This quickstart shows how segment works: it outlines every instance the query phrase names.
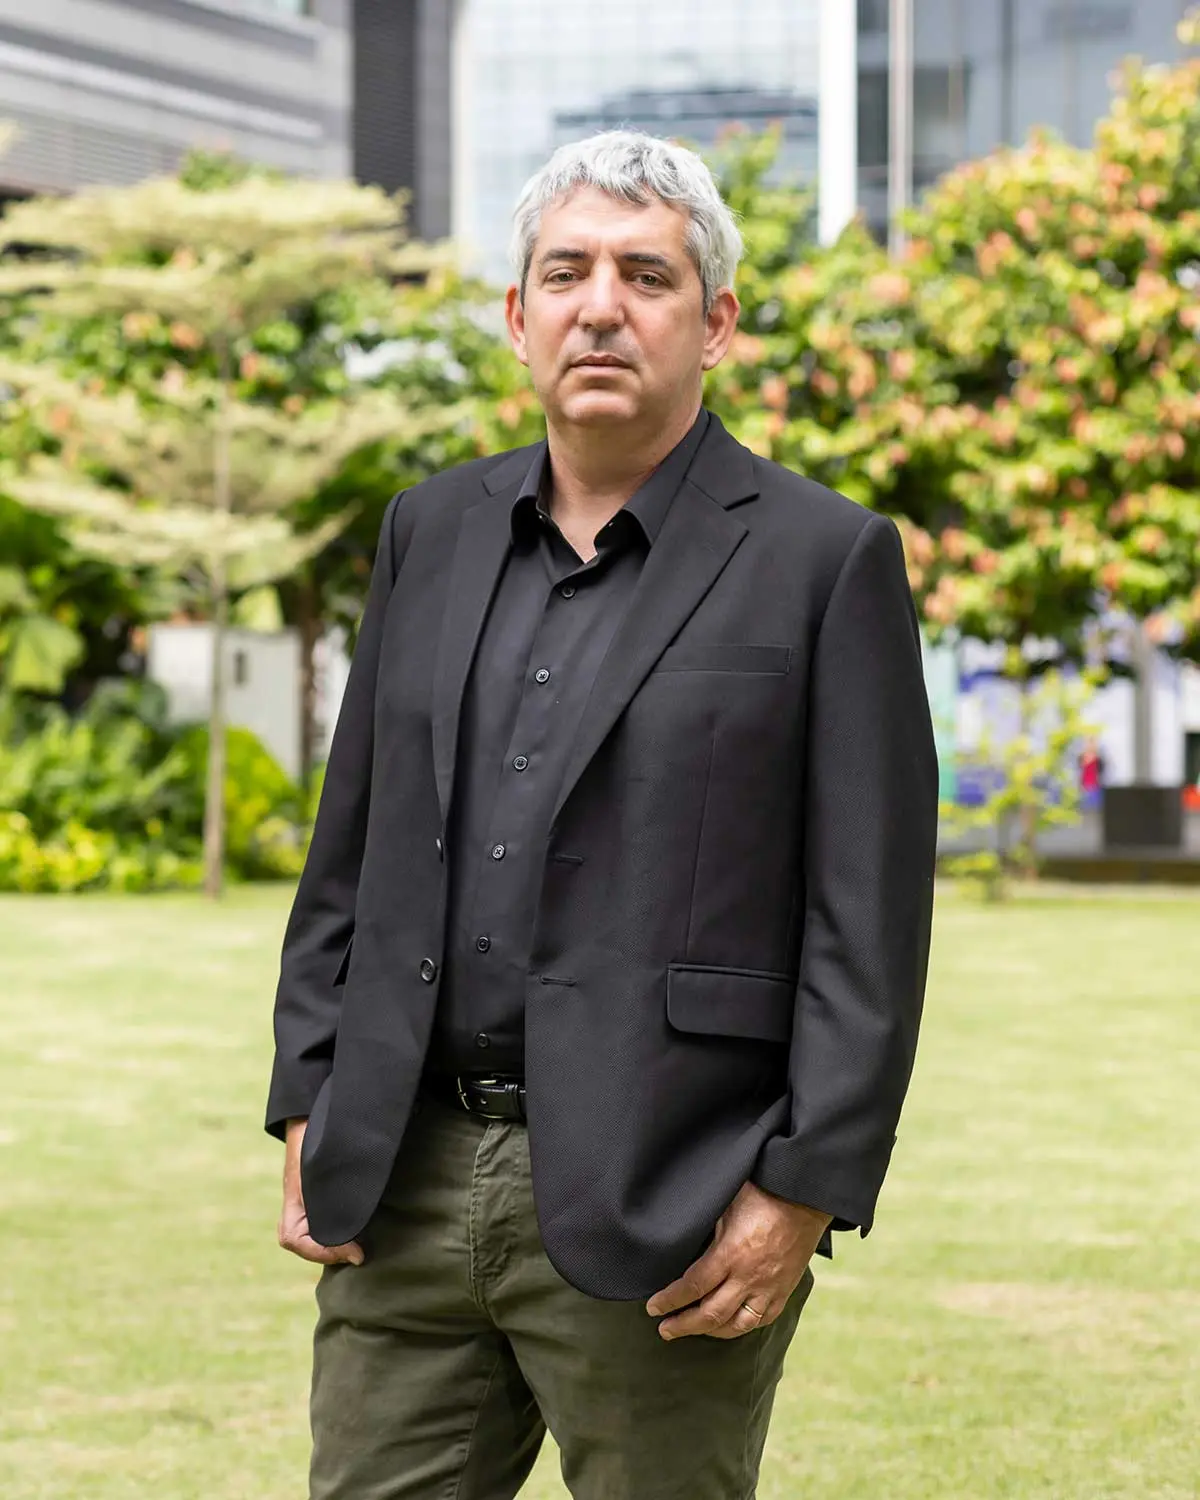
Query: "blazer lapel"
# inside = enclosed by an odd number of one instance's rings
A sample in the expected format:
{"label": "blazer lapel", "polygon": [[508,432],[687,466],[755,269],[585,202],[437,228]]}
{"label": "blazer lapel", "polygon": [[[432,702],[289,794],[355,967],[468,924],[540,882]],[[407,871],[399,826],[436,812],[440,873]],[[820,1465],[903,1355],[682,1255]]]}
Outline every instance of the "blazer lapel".
{"label": "blazer lapel", "polygon": [[714,415],[709,430],[647,556],[632,599],[599,670],[576,733],[554,810],[556,818],[582,773],[658,659],[716,581],[748,530],[727,508],[758,493],[751,453],[731,438]]}
{"label": "blazer lapel", "polygon": [[447,606],[437,651],[432,700],[432,734],[434,769],[443,828],[447,822],[452,793],[459,728],[465,686],[486,615],[508,553],[511,536],[511,509],[534,456],[530,449],[520,450],[483,479],[489,496],[463,513],[447,587]]}

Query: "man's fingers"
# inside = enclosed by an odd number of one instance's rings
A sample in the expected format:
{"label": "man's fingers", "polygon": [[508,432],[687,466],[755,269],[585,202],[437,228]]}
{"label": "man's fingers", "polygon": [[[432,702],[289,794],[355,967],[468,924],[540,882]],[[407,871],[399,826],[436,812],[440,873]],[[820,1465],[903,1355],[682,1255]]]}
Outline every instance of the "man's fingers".
{"label": "man's fingers", "polygon": [[305,1235],[297,1243],[296,1252],[305,1258],[318,1263],[330,1265],[344,1263],[361,1266],[364,1256],[361,1248],[355,1241],[333,1247],[327,1247],[318,1243],[310,1235]]}
{"label": "man's fingers", "polygon": [[306,1233],[292,1235],[281,1241],[283,1248],[310,1262],[327,1265],[343,1263],[361,1265],[364,1258],[362,1249],[355,1241],[334,1247],[321,1245]]}
{"label": "man's fingers", "polygon": [[330,1265],[344,1262],[356,1265],[363,1264],[364,1254],[360,1245],[353,1241],[333,1247],[323,1245],[313,1239],[308,1230],[307,1216],[302,1211],[289,1213],[286,1206],[278,1228],[278,1239],[281,1247],[303,1259],[316,1263]]}
{"label": "man's fingers", "polygon": [[779,1315],[769,1307],[762,1311],[757,1305],[758,1302],[765,1302],[765,1298],[745,1300],[729,1320],[714,1332],[713,1337],[725,1339],[733,1339],[768,1325]]}
{"label": "man's fingers", "polygon": [[741,1336],[768,1321],[767,1314],[769,1299],[765,1294],[752,1294],[743,1283],[730,1279],[697,1304],[663,1320],[659,1327],[659,1333],[665,1339],[699,1335],[729,1338]]}
{"label": "man's fingers", "polygon": [[685,1271],[681,1277],[651,1297],[647,1304],[647,1312],[653,1317],[671,1313],[698,1301],[721,1285],[726,1271],[718,1258],[710,1250]]}

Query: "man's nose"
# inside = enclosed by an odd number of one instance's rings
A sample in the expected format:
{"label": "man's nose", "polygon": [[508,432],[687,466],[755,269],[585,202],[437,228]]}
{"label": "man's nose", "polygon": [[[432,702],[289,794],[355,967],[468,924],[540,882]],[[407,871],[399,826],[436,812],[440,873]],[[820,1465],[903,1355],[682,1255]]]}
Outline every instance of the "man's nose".
{"label": "man's nose", "polygon": [[624,320],[624,309],[620,277],[597,269],[588,280],[585,297],[579,315],[580,324],[603,332],[620,326]]}

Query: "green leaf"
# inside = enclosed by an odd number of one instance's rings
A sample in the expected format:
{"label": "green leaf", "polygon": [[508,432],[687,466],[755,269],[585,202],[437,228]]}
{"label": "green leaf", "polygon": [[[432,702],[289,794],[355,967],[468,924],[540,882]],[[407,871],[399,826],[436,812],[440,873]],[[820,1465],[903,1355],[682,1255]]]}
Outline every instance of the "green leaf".
{"label": "green leaf", "polygon": [[13,567],[0,566],[0,612],[9,611],[25,612],[33,609],[36,601],[21,570]]}
{"label": "green leaf", "polygon": [[7,658],[5,669],[6,686],[11,690],[56,694],[61,691],[68,672],[84,655],[84,643],[78,632],[49,617],[42,615],[31,615],[14,623],[9,630]]}
{"label": "green leaf", "polygon": [[278,590],[270,585],[262,585],[250,589],[235,602],[232,609],[233,624],[241,628],[262,633],[272,634],[283,630],[285,622]]}

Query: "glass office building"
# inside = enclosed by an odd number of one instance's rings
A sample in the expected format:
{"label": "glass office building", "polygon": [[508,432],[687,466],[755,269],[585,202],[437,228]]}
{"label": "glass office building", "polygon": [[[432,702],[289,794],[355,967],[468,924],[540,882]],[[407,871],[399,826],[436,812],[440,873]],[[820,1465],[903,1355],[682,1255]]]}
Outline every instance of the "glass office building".
{"label": "glass office building", "polygon": [[610,0],[590,6],[563,5],[560,0],[464,0],[458,19],[456,78],[458,141],[455,177],[455,233],[489,275],[504,276],[512,206],[524,183],[557,145],[605,128],[627,125],[709,146],[724,127],[738,120],[758,129],[776,120],[784,126],[783,170],[810,180],[815,174],[818,41],[818,0],[703,0],[665,0],[651,8],[635,0]]}
{"label": "glass office building", "polygon": [[191,148],[228,149],[242,157],[304,176],[344,176],[351,170],[351,0],[77,0],[40,4],[25,0],[0,0],[0,119],[15,123],[19,135],[0,161],[0,195],[71,191],[85,185],[127,183],[174,170]]}
{"label": "glass office building", "polygon": [[[1075,144],[1087,145],[1097,119],[1109,110],[1111,72],[1131,53],[1153,62],[1169,62],[1181,54],[1174,29],[1194,0],[903,0],[858,0],[858,201],[876,232],[886,234],[890,176],[903,173],[902,196],[914,196],[954,165],[1004,144],[1021,142],[1033,125],[1047,125]],[[909,141],[897,160],[894,149],[894,62],[907,51],[911,61],[899,83],[909,89]],[[897,48],[891,30],[908,12],[911,46]]]}

